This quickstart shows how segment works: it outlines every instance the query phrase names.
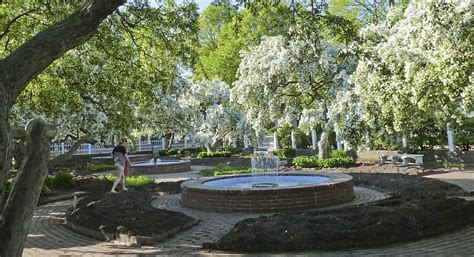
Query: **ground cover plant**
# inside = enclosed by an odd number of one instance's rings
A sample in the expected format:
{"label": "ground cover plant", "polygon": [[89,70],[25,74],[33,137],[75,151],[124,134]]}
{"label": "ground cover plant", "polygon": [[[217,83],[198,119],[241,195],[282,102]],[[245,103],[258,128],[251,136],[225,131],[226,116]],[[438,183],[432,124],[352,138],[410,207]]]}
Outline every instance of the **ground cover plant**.
{"label": "ground cover plant", "polygon": [[231,231],[209,247],[213,249],[249,252],[270,251],[325,250],[348,249],[379,246],[421,239],[450,232],[474,224],[474,203],[450,196],[466,194],[456,186],[439,181],[420,177],[397,174],[370,174],[352,173],[355,185],[369,187],[384,191],[391,196],[387,199],[372,203],[331,210],[316,210],[292,213],[279,214],[244,220],[236,224]]}
{"label": "ground cover plant", "polygon": [[222,157],[227,157],[231,156],[232,153],[229,151],[218,151],[214,152],[201,152],[196,156],[199,158],[205,158]]}
{"label": "ground cover plant", "polygon": [[355,159],[351,157],[347,156],[346,152],[342,150],[334,150],[330,153],[330,157],[326,159],[319,159],[318,156],[298,156],[293,159],[293,163],[299,167],[304,168],[326,168],[345,167],[355,165],[356,163]]}

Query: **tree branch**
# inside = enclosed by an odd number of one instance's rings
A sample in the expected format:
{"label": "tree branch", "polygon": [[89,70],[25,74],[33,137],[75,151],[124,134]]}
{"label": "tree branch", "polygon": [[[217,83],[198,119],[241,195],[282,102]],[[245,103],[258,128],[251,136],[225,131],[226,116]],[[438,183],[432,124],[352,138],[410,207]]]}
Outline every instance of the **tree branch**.
{"label": "tree branch", "polygon": [[69,160],[80,147],[80,146],[85,143],[94,144],[98,141],[92,139],[88,137],[82,137],[77,140],[66,153],[63,154],[55,157],[50,160],[47,167],[51,168],[65,161]]}
{"label": "tree branch", "polygon": [[0,85],[4,84],[5,94],[7,107],[11,107],[20,93],[21,93],[30,81],[36,77],[55,60],[71,49],[87,41],[95,34],[100,23],[109,15],[120,6],[126,2],[126,0],[91,0],[79,10],[37,34],[22,45],[0,62]]}
{"label": "tree branch", "polygon": [[14,23],[22,17],[28,15],[28,14],[33,12],[39,10],[39,8],[34,8],[36,9],[32,9],[20,14],[20,15],[17,16],[8,23],[5,29],[0,35],[0,40],[9,32],[11,27],[13,24]]}

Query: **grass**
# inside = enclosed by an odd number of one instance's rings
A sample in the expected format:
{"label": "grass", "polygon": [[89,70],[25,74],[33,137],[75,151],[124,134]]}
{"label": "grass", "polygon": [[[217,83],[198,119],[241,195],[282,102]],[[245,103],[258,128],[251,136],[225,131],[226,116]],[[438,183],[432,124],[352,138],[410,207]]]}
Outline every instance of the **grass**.
{"label": "grass", "polygon": [[251,173],[251,168],[247,167],[242,167],[234,166],[227,164],[220,164],[216,166],[216,167],[208,169],[204,169],[200,171],[200,174],[204,176],[210,176],[229,175],[240,174]]}
{"label": "grass", "polygon": [[[155,183],[154,179],[147,177],[143,175],[132,175],[134,176],[130,176],[126,177],[126,182],[127,186],[134,187],[138,187],[147,185]],[[116,176],[109,174],[105,176],[107,180],[111,181],[115,181],[116,177]]]}

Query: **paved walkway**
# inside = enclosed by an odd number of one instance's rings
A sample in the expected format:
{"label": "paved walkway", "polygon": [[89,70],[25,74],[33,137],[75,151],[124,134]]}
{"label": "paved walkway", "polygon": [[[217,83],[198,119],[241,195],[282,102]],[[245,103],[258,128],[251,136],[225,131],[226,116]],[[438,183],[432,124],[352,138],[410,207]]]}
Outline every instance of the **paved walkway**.
{"label": "paved walkway", "polygon": [[[156,208],[164,208],[183,212],[190,216],[201,219],[201,223],[165,241],[152,246],[137,248],[106,242],[99,241],[76,234],[62,225],[64,214],[70,205],[70,201],[57,202],[36,208],[24,251],[24,256],[100,256],[121,255],[132,256],[155,255],[229,255],[229,253],[210,252],[200,249],[202,243],[214,241],[230,230],[235,223],[245,218],[259,216],[255,214],[233,213],[212,213],[195,210],[183,207],[179,203],[179,195],[169,195],[156,198],[152,203]],[[401,256],[412,255],[429,256],[437,255],[454,256],[472,256],[474,252],[474,226],[452,234],[445,235],[416,242],[390,246],[381,248],[364,249],[352,251],[326,252],[302,252],[297,254],[315,256]],[[350,204],[354,204],[382,199],[385,195],[373,190],[355,187],[356,199]],[[194,170],[185,174],[169,174],[164,177],[155,177],[159,179],[180,180],[184,177],[199,176]],[[466,181],[474,186],[474,177]],[[296,253],[281,253],[280,255],[293,255]],[[257,254],[262,257],[266,254]],[[452,174],[456,176],[460,174]]]}
{"label": "paved walkway", "polygon": [[430,175],[425,177],[438,179],[444,181],[448,183],[454,184],[466,190],[470,195],[474,195],[474,171],[454,171],[456,172],[451,172],[447,173]]}

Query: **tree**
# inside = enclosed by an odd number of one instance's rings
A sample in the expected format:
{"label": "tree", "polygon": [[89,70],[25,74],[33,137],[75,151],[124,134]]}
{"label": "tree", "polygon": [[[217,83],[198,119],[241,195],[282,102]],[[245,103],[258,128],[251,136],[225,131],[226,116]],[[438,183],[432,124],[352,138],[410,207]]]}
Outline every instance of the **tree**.
{"label": "tree", "polygon": [[370,126],[382,125],[388,133],[398,132],[406,135],[425,126],[429,117],[435,118],[430,123],[435,125],[444,130],[446,122],[458,123],[473,105],[474,97],[473,65],[474,61],[472,22],[472,6],[469,0],[458,0],[450,3],[442,1],[411,1],[406,8],[398,7],[392,8],[387,17],[386,21],[376,25],[369,25],[360,32],[363,39],[361,59],[351,79],[361,88],[361,98],[368,112],[367,120]]}
{"label": "tree", "polygon": [[[125,4],[123,0],[113,0],[103,1],[93,0],[86,3],[82,8],[37,34],[0,61],[0,192],[0,200],[3,199],[7,175],[10,169],[12,144],[9,117],[11,109],[18,97],[32,79],[37,76],[55,60],[71,49],[87,41],[95,34],[100,23],[109,15],[121,5]],[[20,171],[6,205],[2,210],[2,215],[0,221],[0,255],[5,256],[20,256],[22,252],[24,243],[32,217],[33,209],[36,204],[47,170],[46,164],[50,146],[43,141],[46,137],[46,127],[39,122],[34,122],[29,129],[30,138],[29,143],[36,146],[28,156]],[[32,181],[31,177],[39,178]],[[21,189],[30,189],[22,192]]]}
{"label": "tree", "polygon": [[76,140],[82,137],[90,137],[96,139],[103,144],[113,144],[110,141],[113,136],[127,136],[136,131],[142,132],[135,109],[140,108],[144,109],[161,99],[155,92],[167,91],[179,70],[178,66],[189,65],[193,58],[192,45],[196,36],[196,24],[197,14],[195,5],[162,5],[154,7],[129,5],[98,28],[98,35],[87,43],[69,52],[50,66],[36,79],[32,81],[20,96],[12,112],[12,123],[23,124],[33,115],[40,115],[46,118],[49,123],[56,124],[59,132],[55,141]]}
{"label": "tree", "polygon": [[181,99],[182,104],[186,105],[191,111],[191,119],[187,121],[193,125],[193,132],[196,141],[206,146],[208,152],[215,151],[218,147],[222,146],[223,142],[230,142],[242,136],[246,128],[246,124],[243,113],[238,107],[230,103],[230,87],[224,82],[217,79],[209,81],[200,81],[192,85],[188,93],[183,95]]}
{"label": "tree", "polygon": [[205,10],[200,18],[200,35],[199,60],[193,67],[196,81],[204,79],[211,80],[216,76],[230,85],[236,80],[236,73],[241,61],[240,51],[248,49],[251,46],[259,43],[262,36],[267,35],[267,36],[283,34],[288,31],[288,21],[292,18],[287,4],[258,4],[250,9],[245,7],[238,11],[233,7],[225,3],[217,5],[211,5]]}
{"label": "tree", "polygon": [[315,110],[319,117],[314,120],[321,125],[322,129],[320,144],[320,158],[326,158],[328,151],[328,145],[329,133],[334,123],[329,114],[330,107],[340,90],[347,88],[345,80],[349,77],[344,75],[350,73],[350,66],[347,61],[339,62],[342,55],[342,48],[323,41],[319,41],[317,36],[309,36],[297,28],[293,28],[295,35],[288,40],[281,36],[263,38],[261,44],[244,53],[242,62],[239,68],[239,78],[235,83],[232,92],[232,98],[247,110],[247,119],[258,137],[265,135],[267,130],[274,126],[278,127],[286,124],[297,125],[301,120],[302,113],[315,113],[306,111],[305,109]]}

